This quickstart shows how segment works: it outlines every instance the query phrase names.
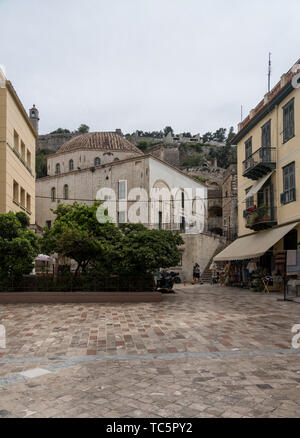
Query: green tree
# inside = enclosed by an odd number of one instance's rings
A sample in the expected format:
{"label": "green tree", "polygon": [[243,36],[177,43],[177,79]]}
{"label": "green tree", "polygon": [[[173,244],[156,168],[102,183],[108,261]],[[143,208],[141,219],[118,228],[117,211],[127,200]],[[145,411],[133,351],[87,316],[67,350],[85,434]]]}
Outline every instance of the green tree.
{"label": "green tree", "polygon": [[167,136],[170,132],[173,137],[174,133],[174,132],[171,126],[166,126],[163,131],[165,136]]}
{"label": "green tree", "polygon": [[223,143],[226,141],[226,128],[219,128],[213,135],[213,140],[216,141]]}
{"label": "green tree", "polygon": [[47,176],[47,158],[46,160],[47,155],[53,154],[53,151],[52,151],[48,149],[44,149],[42,150],[37,150],[36,155],[36,178],[41,178]]}
{"label": "green tree", "polygon": [[120,255],[118,262],[118,268],[122,273],[127,274],[137,273],[142,274],[148,274],[152,273],[160,268],[166,269],[178,265],[180,261],[180,252],[178,247],[185,243],[179,233],[173,233],[169,231],[149,229],[141,224],[121,224],[120,229],[122,233],[122,239],[119,243],[118,251]]}
{"label": "green tree", "polygon": [[231,141],[235,136],[236,135],[234,131],[234,127],[231,127],[229,130],[228,135],[226,141],[227,145],[231,144]]}
{"label": "green tree", "polygon": [[59,128],[54,131],[49,134],[62,134],[69,133],[71,132],[67,129],[61,128]]}
{"label": "green tree", "polygon": [[137,146],[142,152],[146,152],[150,144],[147,140],[144,140],[140,141],[137,145]]}
{"label": "green tree", "polygon": [[34,258],[38,255],[39,249],[39,244],[38,239],[35,233],[28,230],[29,221],[24,217],[25,213],[19,213],[15,214],[9,211],[9,213],[0,215],[0,281],[5,284],[7,280],[12,281],[16,281],[24,275],[28,274],[32,271]]}
{"label": "green tree", "polygon": [[96,202],[93,206],[82,204],[76,202],[71,205],[61,204],[59,203],[55,211],[56,217],[52,228],[44,230],[44,234],[42,240],[42,249],[47,253],[56,253],[61,257],[67,257],[77,261],[77,265],[76,275],[79,271],[86,272],[90,264],[96,260],[100,261],[104,263],[111,244],[119,239],[119,231],[113,224],[109,223],[101,224],[97,221],[96,214],[100,202]]}
{"label": "green tree", "polygon": [[90,128],[85,124],[81,124],[77,130],[78,133],[83,134],[88,133]]}

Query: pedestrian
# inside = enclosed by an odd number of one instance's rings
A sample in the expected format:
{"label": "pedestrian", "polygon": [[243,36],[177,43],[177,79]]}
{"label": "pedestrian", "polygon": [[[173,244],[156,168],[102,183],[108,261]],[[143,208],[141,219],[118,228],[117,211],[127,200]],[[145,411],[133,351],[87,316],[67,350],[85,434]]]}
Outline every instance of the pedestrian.
{"label": "pedestrian", "polygon": [[194,283],[198,282],[199,284],[200,280],[200,265],[197,263],[196,263],[193,268],[193,281]]}

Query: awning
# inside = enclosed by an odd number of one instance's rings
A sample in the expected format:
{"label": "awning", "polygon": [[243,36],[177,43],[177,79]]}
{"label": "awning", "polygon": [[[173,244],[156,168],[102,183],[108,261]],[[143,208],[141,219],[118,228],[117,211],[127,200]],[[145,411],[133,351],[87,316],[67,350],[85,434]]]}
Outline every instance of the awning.
{"label": "awning", "polygon": [[259,232],[254,234],[239,238],[235,241],[219,254],[215,258],[214,256],[214,261],[226,261],[239,260],[252,259],[263,255],[275,244],[300,223],[300,222],[295,223],[271,229],[271,230]]}
{"label": "awning", "polygon": [[239,205],[244,202],[249,198],[253,196],[258,193],[258,192],[273,174],[273,171],[272,171],[264,177],[257,181],[256,182],[251,188],[249,192],[247,194],[239,203]]}

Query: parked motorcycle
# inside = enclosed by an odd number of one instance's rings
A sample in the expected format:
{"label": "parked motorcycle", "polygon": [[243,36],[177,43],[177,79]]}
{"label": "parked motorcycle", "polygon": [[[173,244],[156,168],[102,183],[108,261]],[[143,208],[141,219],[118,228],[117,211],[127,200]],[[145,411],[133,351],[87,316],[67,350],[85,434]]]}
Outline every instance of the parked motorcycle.
{"label": "parked motorcycle", "polygon": [[178,277],[181,283],[181,281],[179,275],[179,273],[165,271],[161,271],[158,275],[156,288],[163,293],[174,293],[173,291],[173,287],[175,282],[178,283]]}

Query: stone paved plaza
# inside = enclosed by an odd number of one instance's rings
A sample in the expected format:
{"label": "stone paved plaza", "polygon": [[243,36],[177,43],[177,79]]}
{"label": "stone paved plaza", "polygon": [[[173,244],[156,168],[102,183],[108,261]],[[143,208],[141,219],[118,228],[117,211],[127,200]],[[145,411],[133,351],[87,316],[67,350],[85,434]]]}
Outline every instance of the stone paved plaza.
{"label": "stone paved plaza", "polygon": [[21,305],[0,305],[0,323],[6,328],[6,349],[0,349],[0,417],[82,417],[170,417],[174,418],[193,417],[201,418],[220,417],[300,417],[300,350],[292,349],[292,327],[300,322],[300,304],[278,301],[279,296],[207,285],[176,287],[176,295],[166,295],[161,303],[145,304]]}

